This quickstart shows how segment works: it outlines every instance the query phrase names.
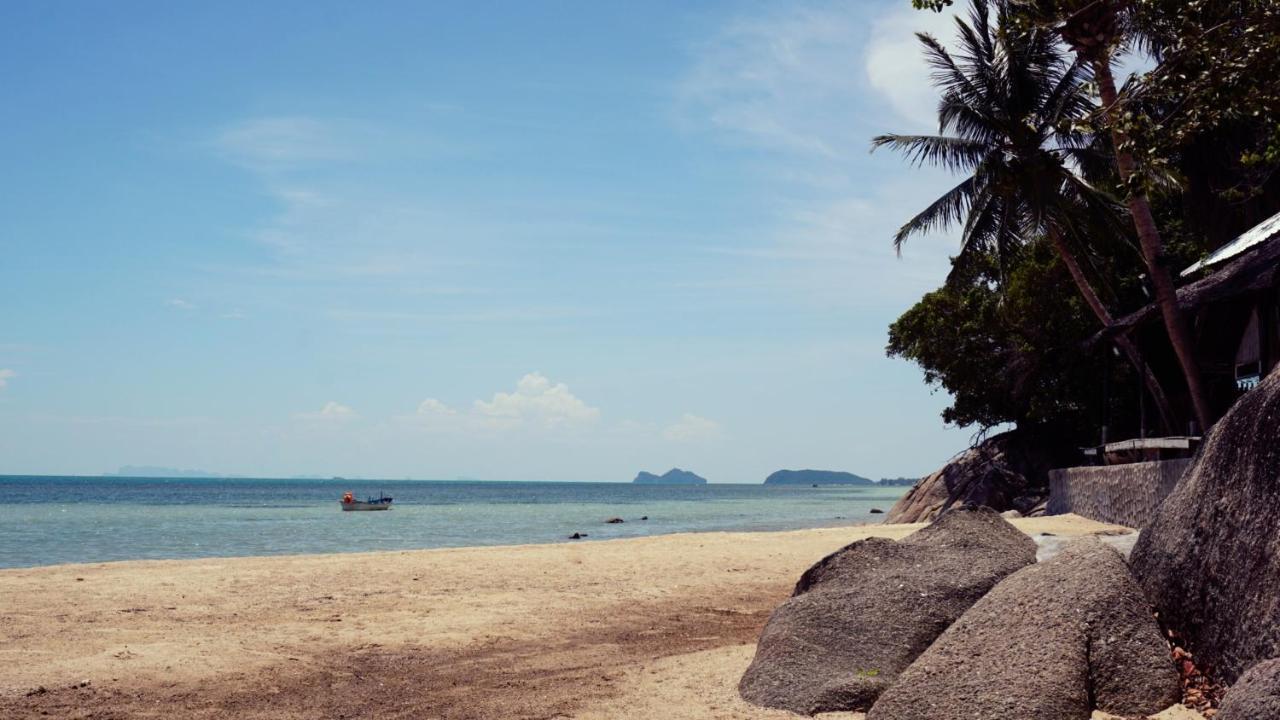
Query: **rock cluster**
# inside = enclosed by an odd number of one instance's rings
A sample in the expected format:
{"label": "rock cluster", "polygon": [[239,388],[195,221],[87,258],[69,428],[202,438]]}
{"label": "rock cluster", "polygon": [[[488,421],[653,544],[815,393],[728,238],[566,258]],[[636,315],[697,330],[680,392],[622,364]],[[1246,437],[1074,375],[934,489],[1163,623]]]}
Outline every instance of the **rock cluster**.
{"label": "rock cluster", "polygon": [[936,637],[1003,578],[1035,562],[1036,544],[991,510],[964,507],[949,511],[934,523],[899,542],[876,538],[856,542],[820,561],[802,575],[791,598],[775,610],[762,632],[755,658],[738,686],[742,696],[751,703],[806,714],[834,711],[866,709]]}
{"label": "rock cluster", "polygon": [[1275,659],[1255,665],[1243,675],[1227,694],[1222,704],[1217,720],[1275,720],[1280,717],[1280,659]]}
{"label": "rock cluster", "polygon": [[996,435],[955,457],[939,470],[922,479],[896,503],[886,516],[885,523],[911,523],[931,521],[947,508],[957,504],[972,504],[990,507],[998,511],[1015,510],[1024,515],[1040,515],[1048,495],[1048,470],[1071,463],[1073,449],[1061,447],[1061,442],[1050,435],[1024,430],[1016,430]]}
{"label": "rock cluster", "polygon": [[1162,622],[1180,632],[1199,662],[1215,670],[1219,678],[1229,683],[1258,662],[1280,656],[1280,496],[1280,372],[1276,372],[1244,396],[1211,430],[1194,462],[1141,535],[1132,555],[1133,572],[1161,613]]}
{"label": "rock cluster", "polygon": [[1081,720],[1097,710],[1125,717],[1160,712],[1178,700],[1181,686],[1164,641],[1142,593],[1118,553],[1093,537],[1072,543],[1052,560],[1016,572],[974,605],[905,670],[872,708],[866,720],[970,720],[974,718],[1016,718],[1020,720]]}

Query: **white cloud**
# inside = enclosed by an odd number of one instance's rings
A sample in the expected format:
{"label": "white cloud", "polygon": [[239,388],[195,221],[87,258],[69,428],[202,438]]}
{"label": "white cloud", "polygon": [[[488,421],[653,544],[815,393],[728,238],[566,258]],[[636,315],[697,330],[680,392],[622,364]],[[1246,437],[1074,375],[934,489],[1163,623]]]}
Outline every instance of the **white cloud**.
{"label": "white cloud", "polygon": [[197,307],[195,305],[183,299],[177,298],[174,298],[167,300],[165,304],[171,307],[183,310],[193,310]]}
{"label": "white cloud", "polygon": [[871,198],[852,196],[835,199],[825,205],[799,209],[793,213],[785,229],[776,239],[778,251],[811,260],[800,271],[799,280],[826,302],[860,306],[871,304],[895,305],[912,300],[936,286],[948,272],[950,255],[956,245],[944,235],[921,235],[908,242],[900,258],[892,248],[892,237],[899,224],[917,212],[930,189],[941,190],[937,174],[914,171],[917,177],[901,178],[881,189]]}
{"label": "white cloud", "polygon": [[420,402],[414,413],[397,416],[393,419],[398,422],[419,428],[435,431],[464,431],[471,427],[479,424],[473,419],[435,398],[427,398]]}
{"label": "white cloud", "polygon": [[721,426],[715,421],[686,412],[678,421],[664,428],[662,435],[665,440],[676,442],[698,442],[720,438],[723,434]]}
{"label": "white cloud", "polygon": [[954,11],[939,13],[916,11],[903,2],[895,4],[894,9],[875,20],[865,56],[865,70],[869,82],[887,101],[892,109],[915,130],[937,128],[938,91],[930,84],[930,71],[923,56],[922,47],[915,32],[927,32],[949,46],[955,35]]}
{"label": "white cloud", "polygon": [[527,425],[549,428],[592,423],[599,419],[600,409],[588,405],[570,392],[564,383],[553,384],[548,378],[538,372],[526,374],[518,382],[514,393],[497,392],[489,402],[478,400],[473,405],[473,413],[488,425],[495,427],[509,427]]}
{"label": "white cloud", "polygon": [[17,373],[10,369],[0,369],[0,389],[6,388],[10,379],[16,377]]}
{"label": "white cloud", "polygon": [[913,11],[905,1],[891,5],[811,0],[782,8],[770,7],[731,23],[701,47],[681,89],[681,100],[720,133],[778,151],[765,159],[761,171],[773,185],[774,222],[754,242],[736,241],[711,251],[744,258],[737,278],[755,277],[827,306],[900,306],[942,281],[955,243],[917,237],[906,250],[910,259],[899,261],[890,243],[895,230],[930,199],[955,183],[942,172],[912,168],[887,152],[868,157],[870,137],[883,131],[925,131],[936,116],[936,97],[915,31],[924,31],[951,40],[954,14]]}
{"label": "white cloud", "polygon": [[858,125],[884,125],[886,109],[917,130],[936,124],[937,97],[915,32],[927,32],[948,43],[954,35],[954,10],[941,13],[914,11],[905,0],[887,6],[877,15],[866,3],[812,0],[734,20],[697,48],[693,65],[676,90],[684,108],[719,130],[764,147],[849,161],[866,150],[868,139]]}
{"label": "white cloud", "polygon": [[246,167],[260,171],[282,170],[310,162],[340,159],[347,155],[336,137],[336,133],[330,123],[304,116],[278,116],[251,119],[223,129],[215,139],[216,146],[229,160]]}
{"label": "white cloud", "polygon": [[859,97],[859,81],[849,67],[858,57],[862,11],[851,5],[810,4],[734,21],[698,49],[694,66],[677,89],[681,103],[717,128],[745,140],[776,149],[828,156],[843,155],[855,144],[860,151],[866,140],[850,138],[849,118]]}
{"label": "white cloud", "polygon": [[457,411],[438,400],[434,398],[427,398],[420,403],[416,411],[416,415],[424,417],[431,417],[452,416],[457,415]]}
{"label": "white cloud", "polygon": [[564,383],[554,383],[542,374],[535,372],[524,375],[517,383],[514,392],[496,392],[489,401],[475,400],[468,409],[459,410],[435,398],[427,398],[419,403],[414,413],[395,417],[399,422],[436,431],[470,432],[500,430],[583,428],[594,424],[600,417],[599,409],[588,405],[570,392]]}
{"label": "white cloud", "polygon": [[308,413],[300,413],[295,416],[299,419],[307,420],[328,421],[342,421],[356,418],[358,416],[351,407],[335,401],[328,401],[318,412]]}
{"label": "white cloud", "polygon": [[[354,298],[384,316],[358,328],[362,334],[395,334],[421,331],[418,320],[429,307],[432,322],[466,322],[475,315],[488,322],[508,322],[515,313],[537,314],[533,321],[555,322],[567,314],[600,309],[556,306],[543,310],[515,297],[514,284],[541,285],[537,275],[505,282],[495,293],[487,286],[499,272],[512,272],[515,254],[536,251],[542,259],[548,244],[527,239],[576,230],[581,220],[554,213],[474,213],[427,190],[433,180],[406,184],[401,172],[439,158],[458,158],[472,152],[465,136],[450,137],[447,142],[433,130],[435,114],[452,109],[427,103],[422,113],[388,122],[385,118],[290,115],[249,117],[208,132],[201,149],[246,172],[274,208],[243,228],[244,235],[265,247],[250,264],[221,267],[235,298],[221,300],[223,308],[232,304],[259,320],[263,305],[289,303],[306,313],[345,312]],[[477,202],[487,206],[493,199],[486,196]]]}

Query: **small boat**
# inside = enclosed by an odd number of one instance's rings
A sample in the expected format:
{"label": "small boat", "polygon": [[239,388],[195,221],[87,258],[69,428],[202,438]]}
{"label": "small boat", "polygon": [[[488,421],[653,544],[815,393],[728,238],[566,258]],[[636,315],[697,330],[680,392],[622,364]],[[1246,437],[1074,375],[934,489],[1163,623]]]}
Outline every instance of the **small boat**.
{"label": "small boat", "polygon": [[377,511],[390,509],[393,500],[390,496],[381,495],[377,498],[369,497],[364,501],[356,500],[352,492],[347,492],[342,495],[341,506],[342,511]]}

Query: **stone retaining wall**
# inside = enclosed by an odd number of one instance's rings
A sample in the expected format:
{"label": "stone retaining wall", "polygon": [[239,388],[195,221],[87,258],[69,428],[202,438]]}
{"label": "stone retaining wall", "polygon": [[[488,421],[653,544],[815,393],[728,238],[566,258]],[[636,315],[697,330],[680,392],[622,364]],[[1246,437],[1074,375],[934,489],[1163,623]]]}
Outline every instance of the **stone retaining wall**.
{"label": "stone retaining wall", "polygon": [[1149,522],[1158,506],[1170,493],[1190,463],[1190,458],[1119,465],[1069,468],[1049,471],[1050,495],[1047,513],[1052,514],[1075,513],[1095,520],[1140,528]]}

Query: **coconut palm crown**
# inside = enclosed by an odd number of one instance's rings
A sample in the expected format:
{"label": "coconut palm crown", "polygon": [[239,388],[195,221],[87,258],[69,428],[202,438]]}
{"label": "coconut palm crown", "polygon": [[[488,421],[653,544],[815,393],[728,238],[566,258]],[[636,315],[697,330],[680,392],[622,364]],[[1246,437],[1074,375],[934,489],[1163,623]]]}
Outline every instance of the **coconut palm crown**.
{"label": "coconut palm crown", "polygon": [[[1072,277],[1083,299],[1105,329],[1114,320],[1077,259],[1077,248],[1088,249],[1087,238],[1127,238],[1118,203],[1084,178],[1108,176],[1111,162],[1097,138],[1079,130],[1096,107],[1082,86],[1090,77],[1086,61],[1067,62],[1059,52],[1053,29],[1009,21],[1008,4],[998,3],[994,26],[988,0],[974,0],[968,22],[957,20],[960,50],[953,54],[928,34],[920,34],[936,85],[941,91],[938,135],[885,135],[873,139],[873,149],[887,146],[904,152],[912,162],[937,166],[966,175],[962,181],[902,226],[893,239],[898,250],[910,236],[962,224],[961,249],[953,264],[953,279],[979,254],[997,257],[1002,279],[1009,259],[1023,244],[1048,239]],[[1115,343],[1142,378],[1166,427],[1173,427],[1174,417],[1162,386],[1130,339],[1116,336]]]}
{"label": "coconut palm crown", "polygon": [[960,263],[973,252],[990,252],[1005,260],[1023,244],[1052,233],[1080,243],[1082,220],[1105,223],[1112,237],[1124,237],[1115,202],[1084,179],[1107,173],[1109,159],[1093,136],[1080,130],[1084,121],[1096,108],[1082,86],[1090,77],[1087,64],[1068,62],[1058,50],[1054,32],[1040,27],[1016,27],[1002,4],[996,6],[994,21],[988,0],[974,0],[967,22],[957,18],[959,48],[954,54],[929,34],[918,34],[931,69],[933,82],[941,91],[938,135],[883,135],[873,139],[873,148],[889,147],[904,153],[913,163],[940,167],[965,176],[963,180],[902,226],[893,239],[898,250],[911,236],[962,224]]}

